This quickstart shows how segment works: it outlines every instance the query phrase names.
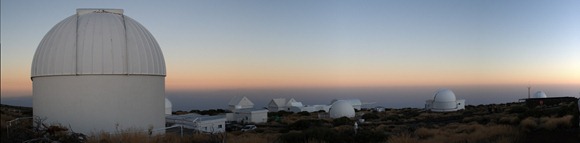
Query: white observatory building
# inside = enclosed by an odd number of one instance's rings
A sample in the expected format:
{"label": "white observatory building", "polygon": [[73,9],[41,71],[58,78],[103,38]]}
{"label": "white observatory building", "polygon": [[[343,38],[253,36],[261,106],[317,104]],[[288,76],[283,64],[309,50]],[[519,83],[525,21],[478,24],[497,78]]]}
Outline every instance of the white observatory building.
{"label": "white observatory building", "polygon": [[[127,16],[123,15],[123,9],[77,9],[77,13],[63,20],[57,24],[48,32],[40,43],[34,56],[31,69],[31,79],[33,83],[33,114],[38,117],[46,119],[45,123],[59,123],[64,126],[69,127],[74,131],[86,134],[103,131],[108,132],[129,128],[146,130],[165,127],[164,107],[166,70],[163,55],[159,46],[154,37],[141,24]],[[164,131],[154,133],[163,133]]]}
{"label": "white observatory building", "polygon": [[439,89],[435,94],[433,98],[434,99],[428,100],[426,101],[425,108],[426,110],[430,110],[436,112],[448,112],[462,110],[460,109],[465,109],[465,100],[456,100],[456,96],[455,96],[454,92],[448,89]]}
{"label": "white observatory building", "polygon": [[329,114],[331,118],[337,118],[346,117],[350,118],[355,117],[355,112],[354,108],[350,102],[345,100],[337,100],[331,105],[330,109]]}
{"label": "white observatory building", "polygon": [[537,91],[531,98],[547,98],[547,96],[545,92],[541,91]]}

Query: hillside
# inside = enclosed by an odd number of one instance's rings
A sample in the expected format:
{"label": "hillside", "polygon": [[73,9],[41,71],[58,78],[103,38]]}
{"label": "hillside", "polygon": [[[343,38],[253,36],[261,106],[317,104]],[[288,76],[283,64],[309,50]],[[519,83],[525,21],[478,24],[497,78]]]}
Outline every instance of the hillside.
{"label": "hillside", "polygon": [[[549,106],[528,107],[523,103],[514,103],[467,106],[465,110],[455,112],[443,113],[430,112],[415,108],[387,109],[383,113],[370,110],[357,111],[357,115],[366,121],[358,123],[359,128],[355,133],[354,126],[355,120],[347,118],[330,119],[326,118],[320,119],[318,113],[295,113],[283,112],[269,113],[269,119],[268,123],[257,125],[258,129],[251,132],[230,131],[226,134],[187,134],[183,137],[168,131],[167,135],[150,136],[144,133],[127,132],[116,134],[101,134],[97,136],[89,136],[85,142],[218,142],[223,141],[239,143],[260,142],[391,142],[395,143],[400,142],[414,143],[431,142],[520,142],[524,143],[535,142],[577,142],[580,138],[580,134],[578,126],[578,106],[576,102],[567,102]],[[2,130],[6,130],[6,122],[17,117],[26,117],[31,116],[31,108],[2,105]],[[65,127],[59,127],[61,134],[47,133],[54,140],[80,141],[70,139],[78,136],[67,131]],[[2,137],[2,142],[21,141],[35,137],[33,136],[11,134],[9,139],[4,131]],[[30,119],[27,124],[19,124],[22,128],[15,128],[10,130],[20,129],[22,133],[31,132]]]}

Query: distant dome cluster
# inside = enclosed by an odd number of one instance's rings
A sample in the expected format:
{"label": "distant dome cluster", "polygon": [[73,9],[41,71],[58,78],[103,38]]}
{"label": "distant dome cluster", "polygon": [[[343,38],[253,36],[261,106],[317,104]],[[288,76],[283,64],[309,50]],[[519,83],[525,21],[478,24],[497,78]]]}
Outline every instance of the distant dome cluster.
{"label": "distant dome cluster", "polygon": [[429,100],[427,100],[425,105],[425,109],[428,110],[436,112],[444,112],[455,111],[463,109],[465,109],[465,100],[456,100],[456,96],[455,96],[454,92],[448,89],[438,89],[434,95],[433,99]]}

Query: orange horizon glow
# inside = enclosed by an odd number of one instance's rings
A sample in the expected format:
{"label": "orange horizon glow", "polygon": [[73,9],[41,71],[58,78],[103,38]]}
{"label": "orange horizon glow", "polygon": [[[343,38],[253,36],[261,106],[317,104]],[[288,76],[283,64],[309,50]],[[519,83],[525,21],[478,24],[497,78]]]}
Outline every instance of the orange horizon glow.
{"label": "orange horizon glow", "polygon": [[[284,69],[264,71],[245,69],[232,69],[212,70],[189,70],[183,69],[171,70],[167,73],[166,82],[166,90],[205,90],[234,89],[256,89],[279,88],[332,88],[355,87],[378,87],[401,86],[441,86],[464,85],[508,85],[547,84],[580,85],[580,71],[574,71],[564,72],[556,70],[549,72],[544,71],[538,72],[531,72],[519,74],[512,74],[499,72],[489,72],[467,71],[457,72],[441,70],[378,70],[374,71],[369,69],[357,71],[355,70],[332,70],[310,69],[306,70]],[[21,69],[3,69],[1,85],[3,96],[18,92],[31,93],[32,87],[32,83],[29,72]],[[179,72],[181,71],[193,71],[191,72]]]}

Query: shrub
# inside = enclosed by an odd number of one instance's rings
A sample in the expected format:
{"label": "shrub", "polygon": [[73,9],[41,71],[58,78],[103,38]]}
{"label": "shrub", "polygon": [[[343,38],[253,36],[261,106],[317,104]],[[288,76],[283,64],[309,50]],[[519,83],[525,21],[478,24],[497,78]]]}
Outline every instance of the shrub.
{"label": "shrub", "polygon": [[538,126],[534,118],[530,117],[529,117],[525,119],[520,122],[520,126],[523,130],[528,131],[535,129]]}
{"label": "shrub", "polygon": [[293,114],[293,112],[289,112],[282,110],[281,111],[275,112],[269,112],[268,115],[270,117],[281,117],[291,115]]}
{"label": "shrub", "polygon": [[512,106],[510,109],[509,111],[508,109],[508,113],[523,113],[527,111],[528,109],[527,107],[519,105],[514,105],[516,106]]}
{"label": "shrub", "polygon": [[504,124],[517,124],[519,122],[519,118],[518,117],[508,116],[506,117],[502,117],[499,119],[499,123]]}
{"label": "shrub", "polygon": [[307,119],[305,120],[299,120],[289,125],[289,128],[293,130],[304,130],[309,128],[318,127],[323,127],[325,123],[328,123],[324,120],[312,119]]}
{"label": "shrub", "polygon": [[368,114],[364,114],[362,117],[363,119],[368,120],[377,119],[380,117],[375,113],[366,113]]}
{"label": "shrub", "polygon": [[411,135],[407,134],[402,134],[400,135],[388,137],[390,138],[386,141],[389,143],[416,143],[420,142],[415,138],[414,139]]}
{"label": "shrub", "polygon": [[432,137],[432,136],[436,135],[439,131],[438,129],[430,129],[424,128],[420,128],[416,130],[415,133],[418,137],[423,139]]}
{"label": "shrub", "polygon": [[345,117],[340,117],[342,118],[337,118],[333,120],[333,124],[334,126],[347,125],[354,125],[354,121],[349,118]]}
{"label": "shrub", "polygon": [[572,126],[571,122],[572,116],[570,115],[566,115],[566,116],[558,118],[543,118],[542,124],[541,127],[548,130],[552,130],[558,128],[568,128]]}
{"label": "shrub", "polygon": [[306,136],[302,133],[298,132],[290,132],[285,134],[284,134],[279,137],[279,140],[283,143],[291,143],[306,142],[307,140]]}
{"label": "shrub", "polygon": [[306,111],[301,111],[303,112],[299,112],[296,114],[303,116],[310,116],[311,114],[310,113]]}
{"label": "shrub", "polygon": [[374,131],[368,130],[358,130],[356,134],[355,135],[355,141],[358,142],[366,142],[371,143],[384,142],[387,136],[381,132]]}
{"label": "shrub", "polygon": [[338,134],[337,132],[331,129],[327,128],[311,128],[302,132],[292,132],[284,134],[279,137],[279,140],[284,143],[308,142],[344,142]]}

